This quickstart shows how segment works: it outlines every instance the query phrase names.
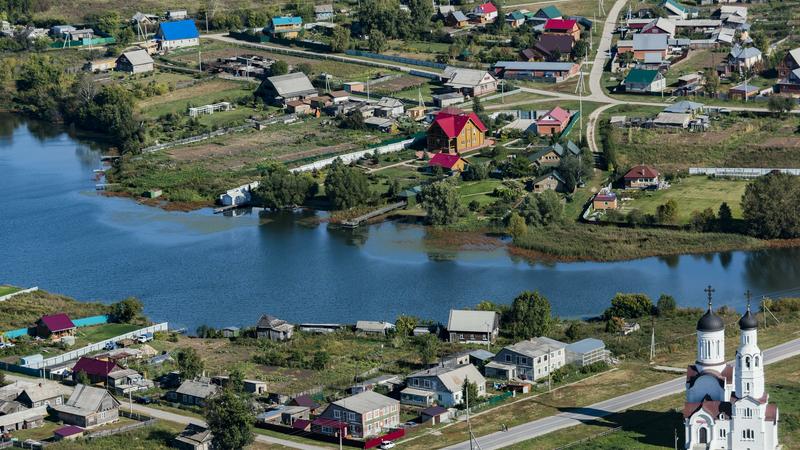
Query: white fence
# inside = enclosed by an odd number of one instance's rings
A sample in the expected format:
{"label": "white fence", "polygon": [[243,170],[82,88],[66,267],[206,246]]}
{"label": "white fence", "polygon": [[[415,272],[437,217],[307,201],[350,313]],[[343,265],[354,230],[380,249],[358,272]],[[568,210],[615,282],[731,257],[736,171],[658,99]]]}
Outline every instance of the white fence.
{"label": "white fence", "polygon": [[302,172],[321,169],[332,164],[335,159],[340,158],[344,164],[348,164],[357,160],[365,156],[372,155],[377,151],[378,154],[384,154],[403,150],[410,146],[416,139],[410,138],[402,141],[382,146],[336,156],[320,160],[294,168],[290,169],[293,172]]}
{"label": "white fence", "polygon": [[15,292],[2,296],[0,296],[0,302],[6,301],[7,300],[15,296],[32,292],[38,291],[40,289],[37,287],[30,287],[32,288],[25,289]]}
{"label": "white fence", "polygon": [[88,345],[84,347],[53,357],[45,359],[41,361],[31,363],[24,366],[27,367],[37,369],[50,367],[55,365],[62,364],[92,352],[99,351],[105,349],[106,344],[110,342],[116,342],[123,339],[134,338],[146,333],[153,333],[168,330],[168,323],[164,322],[146,327],[108,339]]}
{"label": "white fence", "polygon": [[693,167],[689,169],[689,175],[710,175],[723,177],[754,178],[765,175],[771,172],[776,171],[793,175],[800,175],[800,169],[794,168],[699,168]]}

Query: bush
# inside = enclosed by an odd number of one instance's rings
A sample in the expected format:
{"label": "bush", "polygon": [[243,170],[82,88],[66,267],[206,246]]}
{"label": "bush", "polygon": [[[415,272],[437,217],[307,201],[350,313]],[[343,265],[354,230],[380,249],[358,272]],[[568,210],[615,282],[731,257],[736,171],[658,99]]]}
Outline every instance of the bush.
{"label": "bush", "polygon": [[636,318],[652,314],[654,308],[651,300],[646,294],[629,294],[617,293],[611,302],[611,307],[604,312],[604,316],[607,320],[613,317],[630,318]]}

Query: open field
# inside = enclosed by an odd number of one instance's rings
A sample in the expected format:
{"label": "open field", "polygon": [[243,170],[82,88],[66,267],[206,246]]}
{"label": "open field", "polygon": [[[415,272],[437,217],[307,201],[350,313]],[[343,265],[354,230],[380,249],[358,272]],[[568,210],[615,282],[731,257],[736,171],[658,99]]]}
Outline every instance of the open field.
{"label": "open field", "polygon": [[[598,437],[569,448],[584,450],[601,448],[610,449],[674,449],[676,435],[678,448],[682,448],[684,441],[683,418],[681,412],[685,399],[684,394],[678,394],[640,405],[632,409],[574,427],[562,430],[510,447],[515,450],[550,449],[570,444],[606,432],[611,432],[606,436]],[[784,448],[796,448],[800,443],[800,430],[795,425],[800,407],[800,383],[797,378],[800,371],[800,358],[795,357],[766,367],[766,389],[770,396],[770,402],[779,406],[782,418],[779,436]]]}
{"label": "open field", "polygon": [[[155,119],[163,115],[171,113],[183,115],[187,115],[189,106],[198,106],[225,101],[234,103],[243,98],[251,99],[255,88],[253,84],[220,79],[213,79],[208,81],[198,83],[186,88],[174,90],[166,94],[152,97],[144,100],[137,104],[138,109],[142,116],[148,119]],[[200,118],[223,117],[237,112],[231,111],[229,112],[218,112],[210,116],[203,116]]]}
{"label": "open field", "polygon": [[15,286],[5,285],[0,285],[0,296],[4,296],[10,294],[11,294],[19,291],[23,289]]}
{"label": "open field", "polygon": [[[591,20],[593,17],[599,19],[606,16],[598,12],[598,2],[591,0],[558,0],[552,1],[510,0],[504,3],[504,11],[508,12],[513,10],[524,9],[535,12],[540,8],[550,5],[556,6],[564,15],[579,15],[587,17]],[[606,8],[609,9],[611,5],[607,5]]]}
{"label": "open field", "polygon": [[[678,204],[678,223],[688,223],[693,211],[701,211],[709,207],[716,212],[722,202],[726,202],[731,208],[734,218],[741,218],[740,201],[749,180],[725,180],[709,178],[704,176],[692,176],[673,181],[669,189],[654,191],[638,192],[633,201],[623,202],[622,211],[637,209],[646,214],[655,214],[657,207],[671,199],[675,200]],[[627,198],[629,193],[625,192],[620,195]]]}
{"label": "open field", "polygon": [[[685,170],[690,167],[796,167],[800,162],[800,141],[797,131],[796,117],[780,118],[754,115],[750,117],[735,113],[728,117],[712,120],[710,131],[702,133],[695,133],[684,130],[660,129],[612,129],[611,134],[611,145],[615,149],[618,164],[622,169],[638,164],[653,164],[663,172]],[[653,109],[638,110],[622,113],[631,117],[650,117],[654,115]],[[605,113],[609,115],[616,115],[619,110],[615,108]]]}

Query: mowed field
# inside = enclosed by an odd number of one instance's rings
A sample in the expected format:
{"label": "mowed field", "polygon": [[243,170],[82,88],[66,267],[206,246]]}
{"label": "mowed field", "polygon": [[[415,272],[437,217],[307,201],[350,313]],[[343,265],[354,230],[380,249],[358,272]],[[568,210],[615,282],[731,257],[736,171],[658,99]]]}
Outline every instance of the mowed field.
{"label": "mowed field", "polygon": [[[211,80],[199,82],[189,87],[174,90],[165,94],[152,97],[139,102],[137,106],[139,111],[145,118],[155,119],[167,113],[187,114],[190,106],[198,106],[225,101],[234,102],[242,98],[251,98],[256,87],[253,83],[241,82],[219,79],[211,79]],[[215,113],[222,115],[227,113]]]}
{"label": "mowed field", "polygon": [[[709,207],[716,213],[721,203],[725,202],[730,206],[734,218],[741,218],[741,211],[740,202],[749,180],[726,180],[709,178],[705,176],[693,176],[674,181],[670,188],[658,191],[641,193],[641,197],[622,203],[622,211],[626,212],[636,208],[647,214],[655,214],[657,207],[672,199],[678,203],[678,222],[687,224],[693,211],[701,211]],[[626,193],[622,192],[621,197],[626,198]]]}

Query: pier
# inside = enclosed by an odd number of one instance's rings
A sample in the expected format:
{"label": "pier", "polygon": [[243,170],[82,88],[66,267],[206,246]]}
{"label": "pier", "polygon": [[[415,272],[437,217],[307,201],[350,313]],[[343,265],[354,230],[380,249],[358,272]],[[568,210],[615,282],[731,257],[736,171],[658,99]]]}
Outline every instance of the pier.
{"label": "pier", "polygon": [[390,204],[381,208],[370,212],[350,220],[343,221],[341,225],[347,228],[356,228],[364,222],[371,219],[385,214],[392,211],[406,206],[408,202],[404,201]]}

